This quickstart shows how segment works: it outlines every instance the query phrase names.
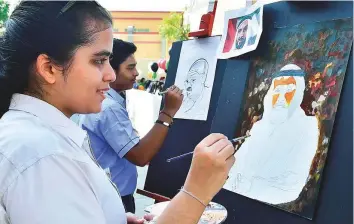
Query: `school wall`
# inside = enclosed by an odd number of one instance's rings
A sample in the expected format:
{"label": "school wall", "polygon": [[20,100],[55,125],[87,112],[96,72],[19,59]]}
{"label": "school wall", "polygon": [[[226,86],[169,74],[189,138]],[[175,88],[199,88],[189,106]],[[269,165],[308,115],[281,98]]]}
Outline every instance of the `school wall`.
{"label": "school wall", "polygon": [[[169,58],[168,51],[172,44],[172,42],[166,40],[159,35],[158,31],[159,27],[162,23],[162,20],[170,15],[171,12],[134,11],[113,11],[111,13],[113,18],[114,36],[123,40],[132,42],[137,45],[138,49],[136,53],[136,57],[138,60],[143,59],[148,59],[157,60],[163,58]],[[128,33],[128,27],[133,25],[134,29],[132,33]]]}

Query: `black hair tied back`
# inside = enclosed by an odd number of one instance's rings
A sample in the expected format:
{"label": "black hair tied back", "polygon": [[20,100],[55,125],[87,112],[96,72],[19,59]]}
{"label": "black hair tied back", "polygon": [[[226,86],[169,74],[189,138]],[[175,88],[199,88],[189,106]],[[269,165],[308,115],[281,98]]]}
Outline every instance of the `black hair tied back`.
{"label": "black hair tied back", "polygon": [[[43,94],[40,83],[35,79],[33,66],[40,54],[46,54],[50,59],[54,63],[62,68],[64,73],[69,68],[73,57],[77,49],[83,46],[89,45],[93,40],[93,35],[111,27],[112,21],[110,14],[95,1],[21,1],[5,24],[5,31],[2,37],[0,37],[0,117],[8,111],[13,93],[27,93],[39,97]],[[36,88],[29,89],[29,83],[37,82]]]}

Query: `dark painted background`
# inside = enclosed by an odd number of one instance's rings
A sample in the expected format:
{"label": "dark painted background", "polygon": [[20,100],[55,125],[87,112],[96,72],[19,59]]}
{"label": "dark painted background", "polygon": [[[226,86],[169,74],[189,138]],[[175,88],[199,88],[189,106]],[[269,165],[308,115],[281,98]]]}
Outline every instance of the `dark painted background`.
{"label": "dark painted background", "polygon": [[[346,76],[343,86],[325,169],[322,178],[321,187],[314,217],[312,221],[239,195],[223,190],[212,200],[225,206],[228,210],[229,215],[225,223],[239,224],[258,223],[304,224],[308,223],[325,224],[339,224],[353,223],[353,59],[351,54],[349,60]],[[261,46],[255,51],[237,58],[218,61],[208,117],[207,121],[176,120],[170,131],[161,151],[150,164],[145,185],[146,190],[171,197],[175,195],[183,184],[191,162],[191,157],[172,163],[165,163],[166,159],[193,150],[196,144],[211,132],[221,132],[230,138],[234,136],[243,99],[243,93],[245,89],[250,61],[250,57],[263,54]],[[269,31],[275,27],[292,26],[298,24],[352,17],[353,13],[353,2],[340,2],[278,2],[264,6],[263,31],[260,46],[268,41]],[[182,43],[178,42],[173,45],[166,84],[167,87],[174,83]]]}

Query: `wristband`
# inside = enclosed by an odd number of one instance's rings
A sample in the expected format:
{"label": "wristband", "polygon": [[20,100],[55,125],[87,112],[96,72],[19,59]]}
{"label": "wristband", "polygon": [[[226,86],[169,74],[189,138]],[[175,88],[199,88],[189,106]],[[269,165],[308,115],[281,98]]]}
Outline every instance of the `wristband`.
{"label": "wristband", "polygon": [[163,111],[160,111],[160,114],[164,114],[165,115],[171,119],[173,120],[173,117],[167,113]]}
{"label": "wristband", "polygon": [[184,189],[183,190],[183,186],[180,190],[182,192],[188,195],[196,200],[200,203],[205,207],[207,207],[207,205],[203,202],[201,201],[203,200],[201,200],[197,197],[193,195],[193,194],[189,192]]}
{"label": "wristband", "polygon": [[171,124],[168,123],[160,120],[156,120],[155,124],[156,123],[161,124],[169,128],[171,127]]}

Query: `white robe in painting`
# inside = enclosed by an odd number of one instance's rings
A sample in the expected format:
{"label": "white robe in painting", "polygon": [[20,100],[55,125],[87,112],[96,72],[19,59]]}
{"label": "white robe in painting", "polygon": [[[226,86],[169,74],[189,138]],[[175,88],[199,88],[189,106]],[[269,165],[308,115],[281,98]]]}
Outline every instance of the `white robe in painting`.
{"label": "white robe in painting", "polygon": [[[237,160],[230,172],[230,177],[223,188],[256,200],[272,204],[277,204],[289,202],[297,199],[307,181],[310,168],[318,146],[319,132],[318,122],[316,117],[306,115],[300,106],[302,101],[305,88],[305,84],[304,77],[294,76],[296,82],[295,93],[291,102],[286,109],[277,110],[273,108],[272,102],[274,91],[274,80],[264,99],[264,112],[262,120],[256,122],[250,131],[250,136],[242,145],[235,155]],[[279,97],[278,102],[286,99]]]}

